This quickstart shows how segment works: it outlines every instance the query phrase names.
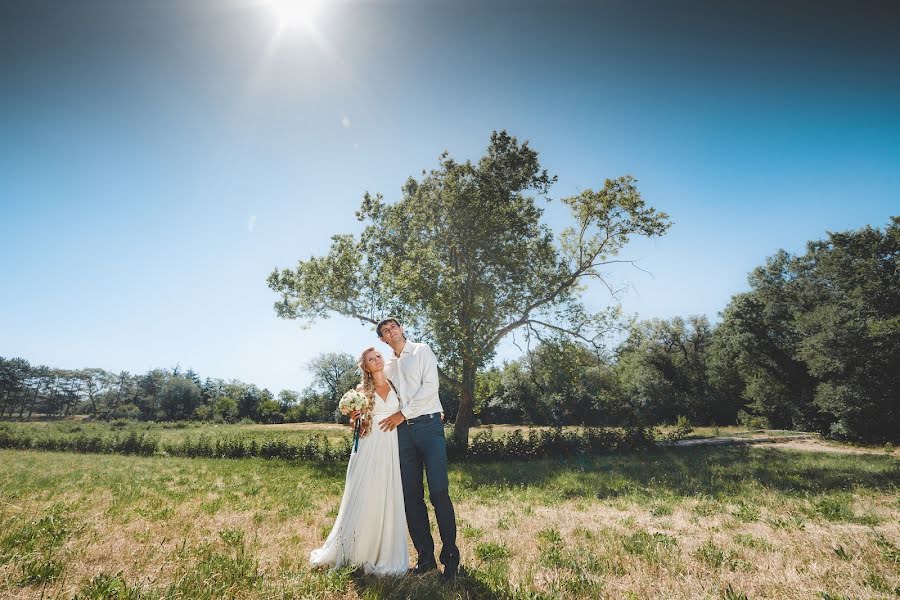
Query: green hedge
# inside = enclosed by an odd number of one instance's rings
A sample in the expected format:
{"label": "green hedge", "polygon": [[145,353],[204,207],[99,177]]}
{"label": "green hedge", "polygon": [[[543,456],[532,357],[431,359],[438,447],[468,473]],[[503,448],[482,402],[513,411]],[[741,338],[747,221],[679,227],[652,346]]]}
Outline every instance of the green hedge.
{"label": "green hedge", "polygon": [[[38,437],[0,427],[0,448],[12,449],[151,456],[155,455],[166,456],[240,459],[255,458],[314,461],[345,461],[350,454],[352,442],[346,437],[335,445],[323,434],[314,435],[300,442],[294,442],[237,437],[213,439],[205,435],[187,438],[180,442],[168,443],[142,433],[134,432],[124,435],[99,436],[94,433],[52,437]],[[542,430],[530,429],[525,436],[520,429],[497,437],[487,430],[474,436],[464,454],[448,435],[447,453],[449,461],[484,462],[499,460],[522,460],[602,454],[617,451],[643,450],[673,441],[671,434],[658,441],[654,429],[637,427],[624,429],[588,428],[580,431],[559,428]]]}
{"label": "green hedge", "polygon": [[540,458],[551,458],[600,454],[617,451],[640,450],[656,447],[657,443],[652,428],[637,428],[615,429],[598,427],[585,429],[581,431],[558,428],[538,430],[530,428],[525,436],[519,429],[495,438],[491,431],[481,431],[473,437],[465,454],[448,437],[448,457],[451,461],[460,460],[471,462],[480,462],[496,460],[524,460]]}
{"label": "green hedge", "polygon": [[149,456],[156,454],[159,447],[159,441],[155,438],[133,431],[126,435],[103,436],[92,434],[80,434],[69,436],[47,437],[34,437],[27,433],[15,432],[0,427],[0,448],[25,449],[67,452],[134,455]]}

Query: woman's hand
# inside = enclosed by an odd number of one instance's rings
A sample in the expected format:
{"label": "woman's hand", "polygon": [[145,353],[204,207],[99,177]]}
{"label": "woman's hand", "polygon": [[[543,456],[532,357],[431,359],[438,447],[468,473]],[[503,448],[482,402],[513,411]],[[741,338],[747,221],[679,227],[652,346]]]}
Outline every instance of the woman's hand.
{"label": "woman's hand", "polygon": [[348,425],[352,427],[355,425],[355,421],[361,416],[361,411],[352,411],[348,414],[349,420],[349,421]]}

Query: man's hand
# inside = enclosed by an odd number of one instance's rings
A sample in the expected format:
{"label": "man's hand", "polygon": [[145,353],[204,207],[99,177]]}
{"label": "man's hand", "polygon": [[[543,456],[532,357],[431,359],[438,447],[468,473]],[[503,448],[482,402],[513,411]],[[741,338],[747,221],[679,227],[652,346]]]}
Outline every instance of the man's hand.
{"label": "man's hand", "polygon": [[387,432],[394,430],[395,428],[405,420],[405,418],[402,413],[398,411],[392,415],[380,421],[379,424],[381,430]]}

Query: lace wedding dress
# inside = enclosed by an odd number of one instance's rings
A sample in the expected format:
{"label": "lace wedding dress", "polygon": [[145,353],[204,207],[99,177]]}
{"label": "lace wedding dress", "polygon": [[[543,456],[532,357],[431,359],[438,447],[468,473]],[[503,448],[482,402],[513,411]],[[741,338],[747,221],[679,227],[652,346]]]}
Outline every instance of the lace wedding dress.
{"label": "lace wedding dress", "polygon": [[385,400],[376,394],[372,430],[368,435],[359,439],[358,450],[351,454],[347,470],[345,487],[337,518],[323,546],[310,553],[310,565],[336,568],[347,564],[362,565],[366,573],[380,575],[403,575],[408,571],[407,530],[399,461],[397,431],[382,432],[377,422],[399,411],[399,399],[392,388]]}

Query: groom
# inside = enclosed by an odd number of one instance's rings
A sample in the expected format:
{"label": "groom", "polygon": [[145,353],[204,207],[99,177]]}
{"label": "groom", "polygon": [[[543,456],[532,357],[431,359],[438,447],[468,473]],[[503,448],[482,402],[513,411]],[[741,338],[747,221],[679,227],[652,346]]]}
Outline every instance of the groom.
{"label": "groom", "polygon": [[407,341],[400,323],[396,318],[387,318],[378,323],[376,330],[378,337],[392,348],[393,356],[386,362],[385,375],[397,387],[401,410],[378,423],[383,431],[397,429],[401,475],[408,529],[418,555],[415,573],[422,574],[437,568],[434,556],[434,545],[424,498],[423,465],[427,477],[430,501],[433,505],[442,541],[440,559],[444,567],[443,580],[452,580],[457,574],[460,556],[456,543],[456,525],[453,505],[449,495],[446,448],[443,425],[443,409],[439,399],[438,369],[436,357],[428,345]]}

